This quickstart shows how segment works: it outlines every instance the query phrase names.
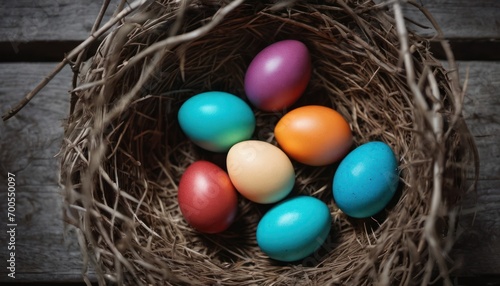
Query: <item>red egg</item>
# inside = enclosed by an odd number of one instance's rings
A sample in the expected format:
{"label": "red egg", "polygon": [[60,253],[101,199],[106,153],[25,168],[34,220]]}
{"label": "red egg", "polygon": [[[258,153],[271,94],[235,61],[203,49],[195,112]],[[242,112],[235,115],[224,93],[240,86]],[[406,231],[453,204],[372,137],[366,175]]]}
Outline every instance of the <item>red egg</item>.
{"label": "red egg", "polygon": [[185,219],[192,227],[201,232],[206,233],[216,233],[224,231],[231,225],[235,218],[237,211],[237,193],[229,178],[228,174],[218,166],[208,161],[197,161],[188,167],[181,178],[178,189],[178,201],[180,209]]}

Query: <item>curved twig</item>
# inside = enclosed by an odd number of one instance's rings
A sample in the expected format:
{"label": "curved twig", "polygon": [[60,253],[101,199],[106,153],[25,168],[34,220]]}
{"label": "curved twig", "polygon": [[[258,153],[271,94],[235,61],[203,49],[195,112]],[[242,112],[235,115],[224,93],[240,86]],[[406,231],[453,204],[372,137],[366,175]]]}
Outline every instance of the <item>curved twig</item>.
{"label": "curved twig", "polygon": [[90,35],[87,39],[75,48],[46,76],[39,82],[35,88],[25,95],[17,105],[6,112],[1,118],[5,121],[12,117],[16,114],[25,106],[30,102],[32,98],[40,92],[62,69],[73,59],[81,52],[111,28],[123,18],[142,5],[147,1],[145,0],[137,0],[132,3],[115,17],[111,19],[98,30]]}

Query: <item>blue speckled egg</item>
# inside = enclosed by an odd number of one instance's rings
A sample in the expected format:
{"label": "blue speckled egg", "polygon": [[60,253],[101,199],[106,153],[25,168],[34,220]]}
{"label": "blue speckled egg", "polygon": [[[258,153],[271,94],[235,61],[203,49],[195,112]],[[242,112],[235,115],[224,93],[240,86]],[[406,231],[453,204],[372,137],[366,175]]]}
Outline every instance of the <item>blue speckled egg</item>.
{"label": "blue speckled egg", "polygon": [[257,242],[262,251],[272,258],[281,261],[290,262],[302,259],[314,253],[325,241],[330,231],[331,225],[331,217],[329,209],[325,203],[320,200],[313,197],[305,196],[298,196],[283,201],[279,203],[272,208],[263,216],[258,225],[256,234]]}
{"label": "blue speckled egg", "polygon": [[335,173],[333,180],[333,194],[336,205],[347,215],[356,218],[364,218],[372,216],[384,209],[396,192],[399,180],[399,175],[396,157],[390,146],[383,142],[376,141],[363,144],[352,151],[342,160]]}
{"label": "blue speckled egg", "polygon": [[217,152],[225,152],[234,144],[244,140],[250,139],[255,128],[255,117],[253,112],[246,102],[240,98],[229,93],[217,91],[211,91],[198,94],[190,98],[183,103],[178,112],[178,120],[181,128],[186,135],[197,145],[207,150]]}

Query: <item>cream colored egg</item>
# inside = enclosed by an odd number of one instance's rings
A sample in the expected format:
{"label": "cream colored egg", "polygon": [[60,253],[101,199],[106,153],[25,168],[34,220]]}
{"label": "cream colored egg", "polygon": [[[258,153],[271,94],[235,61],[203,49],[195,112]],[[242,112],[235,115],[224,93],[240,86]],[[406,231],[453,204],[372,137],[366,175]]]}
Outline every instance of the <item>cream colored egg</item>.
{"label": "cream colored egg", "polygon": [[263,141],[251,140],[240,142],[232,146],[227,155],[227,167],[229,176],[235,188],[245,197],[251,201],[264,204],[277,202],[284,198],[289,194],[293,187],[295,182],[295,174],[293,166],[290,160],[282,150],[271,144]]}

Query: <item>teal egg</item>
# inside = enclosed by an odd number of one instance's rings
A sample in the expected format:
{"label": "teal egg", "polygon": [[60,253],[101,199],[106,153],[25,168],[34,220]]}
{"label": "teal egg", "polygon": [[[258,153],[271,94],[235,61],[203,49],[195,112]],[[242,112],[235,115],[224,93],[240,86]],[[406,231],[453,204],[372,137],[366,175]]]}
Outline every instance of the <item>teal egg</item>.
{"label": "teal egg", "polygon": [[244,140],[250,139],[255,129],[255,117],[253,112],[247,103],[240,98],[232,94],[218,91],[211,91],[198,94],[190,98],[183,103],[178,112],[178,118],[179,124],[183,132],[197,145],[207,150],[217,152],[224,152],[229,150],[232,145]]}
{"label": "teal egg", "polygon": [[396,191],[399,181],[399,174],[396,156],[390,147],[385,142],[374,141],[361,145],[349,153],[340,163],[335,173],[333,180],[333,196],[336,204],[346,215],[356,218],[364,218],[372,216],[383,210],[393,197]]}
{"label": "teal egg", "polygon": [[330,231],[331,225],[331,217],[329,209],[325,203],[320,200],[313,197],[305,196],[299,196],[288,199],[277,204],[264,215],[258,224],[256,234],[257,242],[262,251],[272,258],[281,261],[290,262],[302,259],[312,254],[324,243]]}

